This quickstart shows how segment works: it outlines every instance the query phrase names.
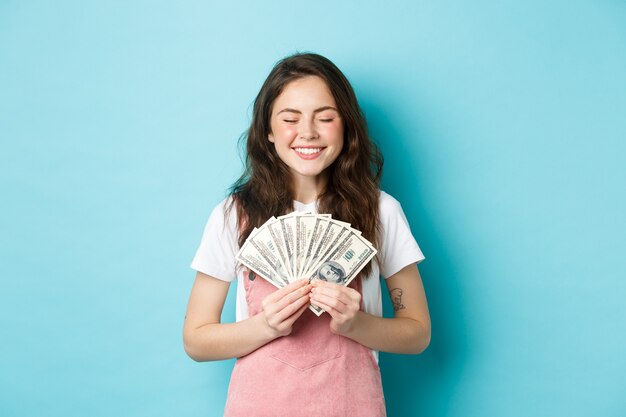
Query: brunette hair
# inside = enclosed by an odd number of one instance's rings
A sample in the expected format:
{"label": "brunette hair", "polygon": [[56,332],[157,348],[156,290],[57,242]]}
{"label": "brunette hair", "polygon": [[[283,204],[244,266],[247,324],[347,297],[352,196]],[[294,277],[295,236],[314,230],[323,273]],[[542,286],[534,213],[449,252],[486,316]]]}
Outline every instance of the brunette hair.
{"label": "brunette hair", "polygon": [[[251,126],[241,139],[246,141],[245,171],[231,188],[232,203],[236,203],[240,234],[238,243],[241,247],[254,228],[263,224],[268,218],[293,212],[293,198],[291,177],[288,167],[279,157],[273,144],[268,139],[271,129],[270,120],[273,104],[288,83],[309,76],[316,76],[324,80],[335,100],[344,125],[344,143],[340,154],[329,168],[329,179],[325,190],[318,198],[318,212],[331,214],[333,218],[349,223],[378,248],[379,241],[379,186],[383,164],[382,154],[369,136],[365,119],[350,83],[341,71],[328,59],[320,55],[311,53],[297,53],[281,60],[275,65],[262,86],[254,102]],[[365,276],[370,271],[371,265],[367,265],[364,270]]]}

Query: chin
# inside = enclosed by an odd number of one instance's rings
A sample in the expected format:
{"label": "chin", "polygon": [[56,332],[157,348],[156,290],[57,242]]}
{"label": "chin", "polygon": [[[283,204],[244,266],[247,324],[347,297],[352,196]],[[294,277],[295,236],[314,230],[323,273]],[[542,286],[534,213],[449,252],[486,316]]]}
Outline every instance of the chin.
{"label": "chin", "polygon": [[299,175],[305,177],[313,177],[311,178],[317,177],[321,175],[321,171],[316,171],[314,172],[295,172]]}
{"label": "chin", "polygon": [[324,171],[323,169],[309,169],[305,170],[299,169],[295,169],[291,169],[292,174],[298,175],[302,177],[317,177],[321,175]]}

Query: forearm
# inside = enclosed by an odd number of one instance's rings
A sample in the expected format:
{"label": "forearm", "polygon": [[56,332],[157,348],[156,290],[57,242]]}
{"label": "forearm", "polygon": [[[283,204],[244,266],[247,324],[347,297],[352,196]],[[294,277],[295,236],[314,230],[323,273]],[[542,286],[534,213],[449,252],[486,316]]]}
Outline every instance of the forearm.
{"label": "forearm", "polygon": [[354,340],[361,344],[374,350],[396,353],[415,354],[423,352],[430,343],[430,329],[419,321],[409,318],[403,317],[387,318],[377,317],[359,310],[351,329],[344,336]]}
{"label": "forearm", "polygon": [[245,320],[234,323],[214,323],[206,324],[196,328],[186,330],[184,336],[185,350],[190,357],[197,361],[210,361],[227,359],[244,356],[276,338],[274,334],[264,324],[262,316],[258,314]]}

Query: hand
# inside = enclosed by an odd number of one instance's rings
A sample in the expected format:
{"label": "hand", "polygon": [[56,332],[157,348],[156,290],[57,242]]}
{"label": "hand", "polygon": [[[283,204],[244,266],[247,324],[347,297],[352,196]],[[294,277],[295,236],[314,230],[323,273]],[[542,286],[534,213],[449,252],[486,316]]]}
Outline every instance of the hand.
{"label": "hand", "polygon": [[294,282],[270,294],[263,299],[262,304],[263,309],[262,313],[265,323],[268,327],[273,338],[289,335],[291,333],[293,324],[308,307],[309,299],[309,294],[312,287],[305,278]]}
{"label": "hand", "polygon": [[360,309],[361,294],[354,289],[337,284],[314,279],[312,282],[313,287],[311,291],[311,302],[320,307],[330,314],[331,318],[330,327],[331,332],[336,334],[345,335],[350,332],[353,328]]}

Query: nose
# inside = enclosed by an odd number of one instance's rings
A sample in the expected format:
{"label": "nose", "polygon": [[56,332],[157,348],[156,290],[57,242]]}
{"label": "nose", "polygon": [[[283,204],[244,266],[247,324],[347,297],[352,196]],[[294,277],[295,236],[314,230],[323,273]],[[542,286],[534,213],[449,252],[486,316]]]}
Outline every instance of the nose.
{"label": "nose", "polygon": [[308,120],[305,120],[301,123],[300,128],[299,135],[301,139],[306,140],[310,140],[318,138],[318,133],[316,129],[312,118]]}

